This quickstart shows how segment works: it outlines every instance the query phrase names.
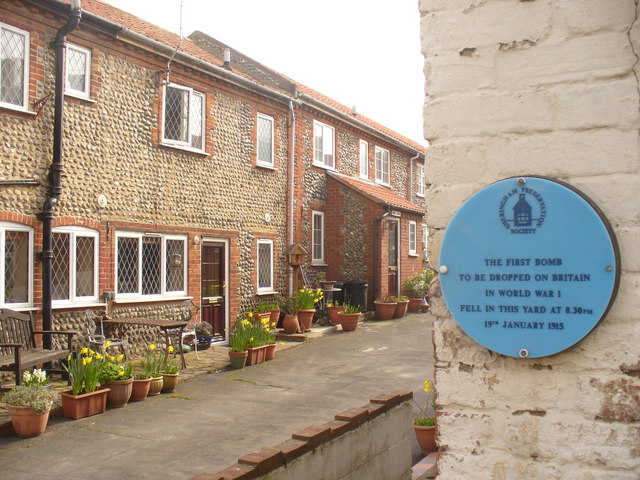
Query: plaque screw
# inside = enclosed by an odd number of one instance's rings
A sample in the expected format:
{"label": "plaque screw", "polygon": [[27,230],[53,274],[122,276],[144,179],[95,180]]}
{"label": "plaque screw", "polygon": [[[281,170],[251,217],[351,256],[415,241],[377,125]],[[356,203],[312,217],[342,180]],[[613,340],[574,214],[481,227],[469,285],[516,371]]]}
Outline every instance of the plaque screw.
{"label": "plaque screw", "polygon": [[439,272],[443,274],[446,274],[448,271],[448,267],[445,265],[441,265],[439,268]]}
{"label": "plaque screw", "polygon": [[524,185],[526,182],[525,178],[521,178],[523,177],[517,179],[517,183],[520,185]]}
{"label": "plaque screw", "polygon": [[605,269],[607,272],[611,272],[613,269],[613,267],[609,265],[608,264],[605,268]]}
{"label": "plaque screw", "polygon": [[528,350],[526,349],[520,349],[519,354],[520,357],[523,358],[527,358],[529,354]]}

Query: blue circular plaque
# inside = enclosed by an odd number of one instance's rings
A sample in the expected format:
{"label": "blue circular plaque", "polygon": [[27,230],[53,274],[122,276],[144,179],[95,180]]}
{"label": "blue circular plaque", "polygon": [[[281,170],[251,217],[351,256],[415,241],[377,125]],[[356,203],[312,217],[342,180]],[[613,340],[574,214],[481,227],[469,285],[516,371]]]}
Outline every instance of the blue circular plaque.
{"label": "blue circular plaque", "polygon": [[502,180],[483,189],[468,199],[453,217],[446,231],[440,253],[440,280],[443,296],[452,315],[466,333],[483,346],[498,353],[513,357],[536,358],[555,354],[575,345],[591,332],[610,308],[618,289],[620,262],[616,239],[608,222],[588,198],[569,185],[547,178],[529,176]]}

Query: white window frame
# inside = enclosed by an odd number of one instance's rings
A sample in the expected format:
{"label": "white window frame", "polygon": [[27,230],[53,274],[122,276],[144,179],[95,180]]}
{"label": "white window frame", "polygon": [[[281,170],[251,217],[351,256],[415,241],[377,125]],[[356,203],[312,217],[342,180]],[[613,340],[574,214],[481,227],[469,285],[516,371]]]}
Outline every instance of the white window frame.
{"label": "white window frame", "polygon": [[[328,169],[335,169],[335,131],[334,127],[328,125],[314,120],[313,125],[313,165]],[[318,128],[322,129],[322,146],[316,145],[316,129]],[[330,161],[324,161],[329,154],[324,150],[330,148]],[[319,151],[322,158],[321,162],[317,158],[317,154]],[[330,140],[330,145],[328,144]]]}
{"label": "white window frame", "polygon": [[[68,95],[84,98],[89,98],[90,96],[91,59],[91,51],[88,49],[68,42],[66,49],[67,48],[66,56],[65,56],[67,64],[65,71],[65,94]],[[85,55],[86,60],[85,63],[85,75],[84,90],[76,90],[70,87],[68,74],[69,74],[68,64],[69,58],[69,51],[72,50],[78,53]]]}
{"label": "white window frame", "polygon": [[[162,122],[161,128],[162,130],[162,144],[172,146],[196,152],[204,152],[206,143],[205,133],[206,131],[205,116],[206,108],[206,95],[191,88],[176,84],[170,83],[163,88],[163,99]],[[166,110],[166,103],[167,105],[166,95],[169,88],[185,91],[189,92],[189,106],[187,132],[188,141],[172,139],[166,137],[166,123],[167,119]],[[193,146],[193,142],[191,110],[193,103],[193,99],[197,97],[202,99],[201,124],[201,129],[202,147],[197,147]]]}
{"label": "white window frame", "polygon": [[427,257],[428,239],[428,231],[427,224],[422,224],[422,245],[423,257],[426,261]]}
{"label": "white window frame", "polygon": [[417,256],[417,225],[415,221],[408,221],[408,232],[409,236],[408,241],[408,254],[413,256]]}
{"label": "white window frame", "polygon": [[[325,216],[324,212],[316,211],[312,211],[312,221],[311,225],[312,235],[312,242],[311,246],[312,254],[312,265],[319,265],[323,266],[326,265],[325,258],[325,250],[324,246],[325,242],[325,222],[324,220]],[[320,219],[320,240],[319,244],[320,250],[320,255],[316,256],[316,243],[318,239],[317,237],[315,225],[316,223],[316,217]]]}
{"label": "white window frame", "polygon": [[[34,268],[34,258],[33,254],[34,246],[34,232],[33,228],[20,224],[9,222],[0,222],[0,266],[1,270],[0,279],[0,305],[12,308],[25,308],[33,306],[33,290]],[[6,303],[5,292],[5,259],[6,231],[19,231],[28,233],[28,263],[27,268],[28,282],[27,302]]]}
{"label": "white window frame", "polygon": [[[274,244],[273,240],[269,239],[258,239],[257,243],[256,264],[256,289],[257,293],[273,293],[274,291]],[[270,277],[270,281],[268,286],[260,286],[260,265],[262,260],[260,257],[260,245],[268,245],[270,252],[270,263],[269,267]]]}
{"label": "white window frame", "polygon": [[[0,22],[0,39],[1,37],[2,30],[6,30],[19,35],[23,36],[24,48],[24,54],[25,54],[22,78],[23,80],[23,96],[21,104],[16,104],[5,102],[0,99],[0,106],[16,110],[27,111],[29,92],[29,76],[30,68],[29,70],[30,50],[30,32]],[[2,83],[2,79],[0,75],[0,86]]]}
{"label": "white window frame", "polygon": [[359,140],[359,176],[364,179],[368,179],[368,142],[363,140]]}
{"label": "white window frame", "polygon": [[[85,227],[69,226],[52,228],[52,233],[58,233],[69,234],[69,238],[71,243],[69,251],[69,290],[67,299],[52,300],[52,306],[61,306],[65,305],[95,303],[99,301],[99,232]],[[90,296],[76,296],[76,264],[77,242],[78,238],[94,238],[94,260],[93,287],[94,295]]]}
{"label": "white window frame", "polygon": [[386,186],[390,186],[390,154],[389,150],[383,148],[375,145],[375,182]]}
{"label": "white window frame", "polygon": [[[257,113],[256,136],[256,164],[264,167],[274,168],[274,118],[268,115]],[[261,121],[269,122],[270,126],[270,149],[271,155],[267,160],[260,158],[261,147],[260,149],[259,125]]]}
{"label": "white window frame", "polygon": [[423,163],[416,163],[416,176],[417,188],[416,195],[420,197],[424,197],[425,193],[425,172]]}
{"label": "white window frame", "polygon": [[[123,231],[117,231],[116,235],[115,282],[115,298],[118,300],[147,300],[151,301],[169,298],[184,297],[187,295],[188,285],[188,280],[187,276],[188,268],[187,243],[188,235],[183,235],[147,233]],[[142,294],[142,238],[147,237],[161,237],[160,280],[160,294]],[[118,290],[118,282],[119,242],[121,238],[133,238],[137,239],[138,247],[137,270],[137,292],[129,293],[120,293]],[[182,260],[183,278],[184,289],[177,291],[167,291],[166,280],[167,276],[166,265],[166,246],[167,240],[179,240],[183,242]]]}

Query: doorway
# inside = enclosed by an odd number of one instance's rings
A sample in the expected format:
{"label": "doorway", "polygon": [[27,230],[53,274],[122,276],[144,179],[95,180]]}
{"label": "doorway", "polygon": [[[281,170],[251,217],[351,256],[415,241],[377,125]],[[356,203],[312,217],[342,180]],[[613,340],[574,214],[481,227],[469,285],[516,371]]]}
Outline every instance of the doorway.
{"label": "doorway", "polygon": [[399,292],[398,285],[399,247],[399,223],[394,220],[389,220],[388,223],[388,295],[397,297]]}
{"label": "doorway", "polygon": [[226,313],[227,297],[226,268],[226,244],[223,242],[206,241],[202,243],[201,263],[201,295],[202,321],[209,323],[212,327],[212,333],[213,337],[212,341],[217,342],[225,340]]}

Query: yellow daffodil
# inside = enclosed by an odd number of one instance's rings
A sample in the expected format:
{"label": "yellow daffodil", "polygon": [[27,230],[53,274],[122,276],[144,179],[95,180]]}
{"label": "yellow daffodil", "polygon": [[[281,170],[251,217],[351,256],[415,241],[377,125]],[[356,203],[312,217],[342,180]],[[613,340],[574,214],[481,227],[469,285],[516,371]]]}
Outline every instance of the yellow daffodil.
{"label": "yellow daffodil", "polygon": [[168,348],[168,352],[171,353],[175,352],[174,351],[174,347],[173,346],[169,346]]}
{"label": "yellow daffodil", "polygon": [[424,390],[426,393],[430,392],[431,388],[431,382],[429,380],[425,380],[424,383]]}
{"label": "yellow daffodil", "polygon": [[95,358],[98,360],[102,360],[103,358],[103,356],[101,354],[97,353],[96,352]]}
{"label": "yellow daffodil", "polygon": [[251,318],[253,317],[253,313],[251,312],[250,312],[246,315]]}
{"label": "yellow daffodil", "polygon": [[155,351],[156,346],[155,344],[150,344],[149,349],[153,351],[154,349]]}
{"label": "yellow daffodil", "polygon": [[124,376],[124,371],[120,370],[118,373],[119,378],[120,377]]}
{"label": "yellow daffodil", "polygon": [[83,355],[87,355],[89,350],[87,347],[85,347],[81,349],[80,352]]}
{"label": "yellow daffodil", "polygon": [[122,354],[118,356],[117,359],[118,361],[122,361],[124,358],[124,354]]}
{"label": "yellow daffodil", "polygon": [[68,361],[71,361],[71,357],[72,358],[70,354],[67,358]]}
{"label": "yellow daffodil", "polygon": [[272,325],[271,326],[272,328],[276,328],[277,324],[278,323],[274,322],[270,324]]}
{"label": "yellow daffodil", "polygon": [[107,349],[111,346],[111,342],[110,341],[106,341],[104,345],[104,348]]}

